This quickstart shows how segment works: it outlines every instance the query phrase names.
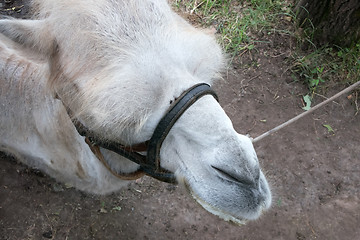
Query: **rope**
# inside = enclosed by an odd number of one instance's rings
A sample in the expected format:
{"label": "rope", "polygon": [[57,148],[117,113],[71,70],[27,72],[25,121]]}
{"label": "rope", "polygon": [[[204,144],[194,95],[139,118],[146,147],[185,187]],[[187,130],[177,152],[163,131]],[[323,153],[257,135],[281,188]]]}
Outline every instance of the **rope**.
{"label": "rope", "polygon": [[252,140],[253,143],[257,142],[267,136],[291,124],[301,118],[311,113],[321,107],[334,100],[340,96],[344,94],[353,90],[359,86],[360,86],[360,81],[359,81],[355,83],[336,94],[330,98],[329,98],[323,102],[313,107],[309,110],[300,114],[297,116],[278,126],[264,133]]}

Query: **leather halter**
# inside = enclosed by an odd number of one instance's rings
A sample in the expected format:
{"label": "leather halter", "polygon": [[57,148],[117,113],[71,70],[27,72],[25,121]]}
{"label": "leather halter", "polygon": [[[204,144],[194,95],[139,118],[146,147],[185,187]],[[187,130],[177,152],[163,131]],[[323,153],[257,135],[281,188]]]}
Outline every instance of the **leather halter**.
{"label": "leather halter", "polygon": [[[85,137],[85,140],[93,152],[104,165],[116,176],[122,179],[129,180],[139,178],[145,174],[164,182],[175,183],[176,179],[173,173],[165,169],[160,166],[160,151],[162,144],[172,127],[184,112],[194,103],[200,98],[205,95],[212,95],[218,102],[218,97],[208,84],[204,83],[200,83],[188,89],[174,101],[156,127],[152,136],[148,141],[131,146],[125,146],[116,142],[104,141],[96,138],[85,126],[75,119],[73,122],[79,134]],[[140,168],[134,172],[130,173],[120,173],[113,169],[103,156],[100,151],[99,147],[112,151],[140,165]],[[147,152],[146,157],[138,152]],[[71,115],[68,110],[69,115]]]}

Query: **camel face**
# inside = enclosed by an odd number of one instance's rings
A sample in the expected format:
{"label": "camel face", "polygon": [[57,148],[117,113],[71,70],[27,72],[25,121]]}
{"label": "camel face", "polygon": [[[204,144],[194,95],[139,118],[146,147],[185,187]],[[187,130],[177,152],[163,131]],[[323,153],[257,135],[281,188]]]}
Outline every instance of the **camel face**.
{"label": "camel face", "polygon": [[[4,74],[0,78],[0,99],[4,104],[0,105],[0,110],[7,113],[0,116],[1,135],[0,150],[11,152],[26,164],[40,168],[57,179],[72,184],[80,190],[102,194],[113,192],[124,186],[126,182],[113,176],[99,160],[99,156],[89,146],[78,132],[71,120],[76,118],[98,138],[105,142],[116,142],[130,146],[150,139],[158,123],[174,100],[190,87],[200,83],[210,84],[219,77],[224,63],[222,52],[213,37],[192,27],[172,11],[165,0],[136,0],[132,1],[112,0],[83,1],[41,0],[33,1],[36,19],[29,20],[7,19],[0,20],[0,68]],[[174,173],[179,183],[185,185],[191,194],[204,208],[226,220],[238,223],[257,218],[271,203],[271,194],[250,139],[235,132],[231,122],[217,101],[210,95],[204,96],[187,109],[173,126],[164,140],[160,150],[161,167]],[[100,148],[99,153],[114,170],[129,173],[139,170],[139,165],[105,148]]]}
{"label": "camel face", "polygon": [[206,209],[224,219],[233,221],[237,223],[241,223],[251,219],[256,219],[262,211],[270,207],[271,201],[271,195],[268,184],[263,173],[260,169],[258,160],[250,139],[245,136],[236,133],[232,126],[231,122],[219,105],[211,96],[206,96],[189,108],[173,127],[163,145],[161,153],[163,167],[175,172],[180,182],[185,184],[194,198]]}

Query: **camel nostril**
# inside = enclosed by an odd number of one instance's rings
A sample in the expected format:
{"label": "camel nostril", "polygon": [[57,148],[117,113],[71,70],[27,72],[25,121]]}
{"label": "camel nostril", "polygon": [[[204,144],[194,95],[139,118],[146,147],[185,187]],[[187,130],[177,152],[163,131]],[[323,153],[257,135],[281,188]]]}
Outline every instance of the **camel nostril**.
{"label": "camel nostril", "polygon": [[217,171],[219,173],[220,177],[226,180],[234,182],[239,183],[250,186],[252,186],[252,187],[256,185],[256,183],[252,180],[244,176],[239,175],[233,172],[227,171],[220,168],[216,167],[212,165],[210,166]]}

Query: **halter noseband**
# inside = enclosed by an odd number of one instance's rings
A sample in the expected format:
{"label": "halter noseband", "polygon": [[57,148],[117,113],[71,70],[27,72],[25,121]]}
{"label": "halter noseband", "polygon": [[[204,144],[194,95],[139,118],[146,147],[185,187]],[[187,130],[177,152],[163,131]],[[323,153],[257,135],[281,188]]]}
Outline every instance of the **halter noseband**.
{"label": "halter noseband", "polygon": [[[88,129],[77,120],[73,120],[75,126],[80,135],[84,136],[87,143],[93,152],[113,174],[122,179],[135,179],[144,175],[145,174],[164,182],[175,183],[176,179],[173,173],[165,169],[160,166],[160,151],[162,144],[170,130],[183,113],[194,103],[200,98],[205,95],[212,95],[218,102],[218,97],[208,84],[200,83],[190,88],[180,95],[171,105],[164,116],[158,124],[150,140],[142,143],[131,146],[125,146],[116,142],[102,141],[96,138]],[[124,157],[140,165],[140,168],[136,171],[129,174],[119,173],[112,169],[110,165],[102,155],[100,151],[99,147],[115,152]],[[147,155],[145,156],[137,152],[144,152],[147,151]]]}

